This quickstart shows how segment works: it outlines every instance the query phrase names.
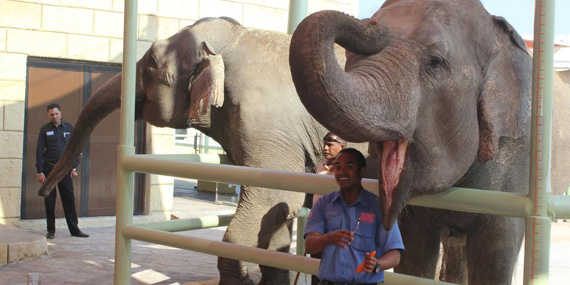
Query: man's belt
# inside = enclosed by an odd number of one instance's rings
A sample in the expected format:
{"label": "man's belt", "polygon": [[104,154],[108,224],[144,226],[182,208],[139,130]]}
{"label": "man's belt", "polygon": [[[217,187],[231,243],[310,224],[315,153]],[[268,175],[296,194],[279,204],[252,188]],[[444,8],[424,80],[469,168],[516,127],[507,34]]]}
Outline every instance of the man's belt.
{"label": "man's belt", "polygon": [[55,165],[57,162],[58,161],[54,162],[46,161],[44,162],[50,165],[55,166]]}

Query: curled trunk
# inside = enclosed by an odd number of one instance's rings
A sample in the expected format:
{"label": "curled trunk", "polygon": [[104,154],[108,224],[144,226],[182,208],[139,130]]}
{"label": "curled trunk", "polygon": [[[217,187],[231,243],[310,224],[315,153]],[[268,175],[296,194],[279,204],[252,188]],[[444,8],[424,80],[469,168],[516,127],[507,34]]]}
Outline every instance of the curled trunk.
{"label": "curled trunk", "polygon": [[378,125],[381,121],[371,121],[367,118],[381,118],[381,114],[387,112],[377,109],[371,109],[371,104],[366,100],[379,97],[371,95],[379,92],[374,87],[378,85],[360,72],[345,72],[336,61],[334,54],[334,46],[335,42],[354,53],[362,55],[371,55],[379,52],[388,44],[388,29],[372,20],[361,21],[343,13],[332,11],[322,11],[307,17],[298,27],[293,35],[290,48],[290,64],[294,83],[301,100],[310,113],[321,123],[329,129],[334,129],[337,134],[346,139],[358,142],[379,140],[371,138],[371,134],[398,138],[392,131]]}
{"label": "curled trunk", "polygon": [[121,88],[122,72],[107,82],[90,98],[80,114],[69,142],[62,156],[56,164],[47,179],[46,183],[43,184],[38,194],[41,196],[47,197],[57,184],[60,181],[67,175],[69,175],[72,168],[75,162],[79,157],[89,138],[93,130],[102,119],[121,106]]}

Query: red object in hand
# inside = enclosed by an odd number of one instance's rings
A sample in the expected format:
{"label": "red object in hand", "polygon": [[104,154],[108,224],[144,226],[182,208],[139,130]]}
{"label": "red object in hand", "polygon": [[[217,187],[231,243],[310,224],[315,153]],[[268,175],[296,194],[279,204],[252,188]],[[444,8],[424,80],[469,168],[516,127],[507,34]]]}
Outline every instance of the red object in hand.
{"label": "red object in hand", "polygon": [[[363,272],[363,268],[365,263],[365,261],[364,261],[357,267],[356,272],[357,273],[359,274]],[[371,251],[373,252],[369,255],[374,256],[375,256],[376,252],[377,251]]]}

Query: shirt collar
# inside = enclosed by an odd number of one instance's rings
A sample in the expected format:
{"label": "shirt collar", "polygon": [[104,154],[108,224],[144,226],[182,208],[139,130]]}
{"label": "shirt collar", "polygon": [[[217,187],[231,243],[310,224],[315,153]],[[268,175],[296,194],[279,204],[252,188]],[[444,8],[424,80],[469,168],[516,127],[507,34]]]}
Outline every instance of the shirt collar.
{"label": "shirt collar", "polygon": [[[367,190],[365,188],[361,187],[361,192],[358,199],[354,204],[356,204],[360,203],[362,206],[367,207],[370,199],[364,196],[369,196],[366,194]],[[340,189],[332,193],[333,197],[332,196],[332,200],[334,203],[337,199],[338,200],[343,203],[345,203],[341,190]]]}
{"label": "shirt collar", "polygon": [[48,124],[52,127],[57,128],[60,126],[63,127],[64,124],[63,119],[60,124],[58,124],[60,125],[56,127],[53,123],[53,122],[50,121]]}

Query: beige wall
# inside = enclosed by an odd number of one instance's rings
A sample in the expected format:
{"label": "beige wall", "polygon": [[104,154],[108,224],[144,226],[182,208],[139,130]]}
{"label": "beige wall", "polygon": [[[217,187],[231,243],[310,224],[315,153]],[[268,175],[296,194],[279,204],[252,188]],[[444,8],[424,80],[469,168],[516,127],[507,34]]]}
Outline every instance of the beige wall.
{"label": "beige wall", "polygon": [[[31,56],[118,63],[122,61],[122,41],[124,0],[0,0],[0,170],[0,218],[0,223],[17,225],[20,216],[21,182],[23,147],[23,125],[25,112],[26,70],[27,56]],[[166,38],[200,18],[210,16],[230,16],[247,27],[286,32],[289,0],[138,0],[138,59],[146,51],[155,39]],[[153,176],[151,180],[149,211],[155,213],[169,217],[172,206],[172,178]],[[309,0],[309,13],[325,9],[339,10],[356,16],[358,0]],[[171,130],[151,128],[154,143],[151,150],[156,153],[172,153],[174,145]]]}

